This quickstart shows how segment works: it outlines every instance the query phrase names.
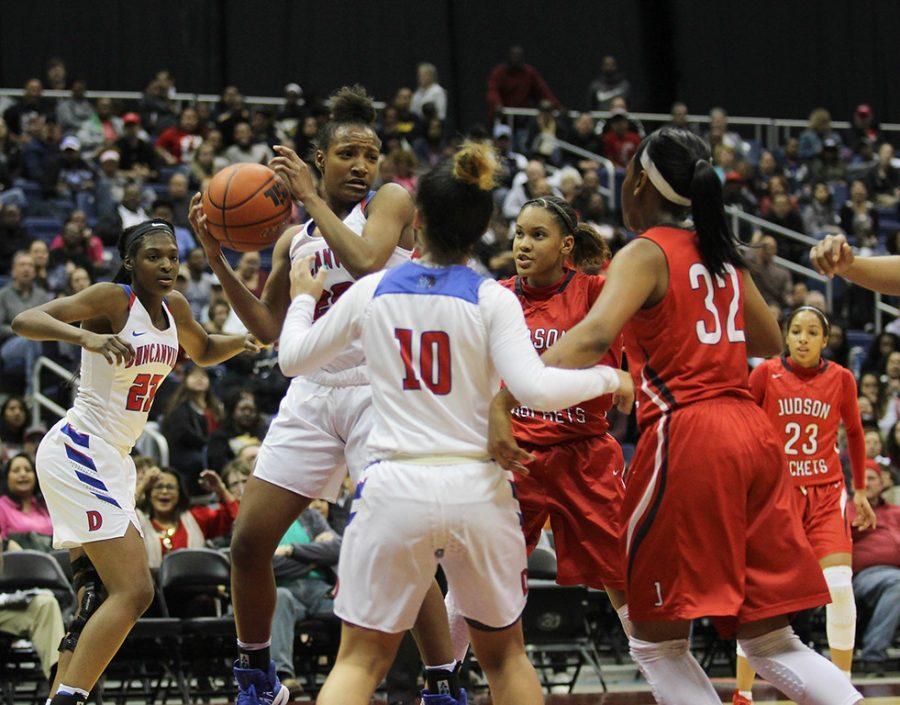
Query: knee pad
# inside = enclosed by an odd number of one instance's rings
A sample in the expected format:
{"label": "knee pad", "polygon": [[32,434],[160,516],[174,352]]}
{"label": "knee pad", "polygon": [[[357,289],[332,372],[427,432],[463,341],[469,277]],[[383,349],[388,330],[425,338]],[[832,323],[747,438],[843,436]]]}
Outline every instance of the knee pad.
{"label": "knee pad", "polygon": [[823,569],[823,573],[830,592],[832,603],[826,606],[826,630],[829,648],[852,652],[855,642],[856,618],[856,608],[852,585],[852,569],[848,566],[831,566]]}
{"label": "knee pad", "polygon": [[104,586],[100,577],[90,560],[84,555],[72,562],[73,576],[73,583],[76,593],[83,589],[83,593],[78,611],[71,623],[58,648],[59,651],[74,651],[81,633],[87,621],[97,610],[105,598]]}

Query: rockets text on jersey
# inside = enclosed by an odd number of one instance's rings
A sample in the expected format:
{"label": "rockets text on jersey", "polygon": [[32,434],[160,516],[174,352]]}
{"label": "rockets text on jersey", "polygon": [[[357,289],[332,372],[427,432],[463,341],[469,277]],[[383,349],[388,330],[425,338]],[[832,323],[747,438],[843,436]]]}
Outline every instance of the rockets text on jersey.
{"label": "rockets text on jersey", "polygon": [[[533,287],[526,284],[520,276],[501,281],[502,285],[514,292],[521,303],[534,347],[539,354],[551,347],[587,314],[602,289],[605,277],[567,270],[561,280],[545,287]],[[606,395],[569,408],[549,412],[535,411],[524,405],[513,410],[513,430],[519,440],[537,445],[551,445],[580,438],[603,435],[608,429],[606,414],[612,405],[612,395]],[[620,336],[599,364],[620,367],[622,359],[622,342]]]}

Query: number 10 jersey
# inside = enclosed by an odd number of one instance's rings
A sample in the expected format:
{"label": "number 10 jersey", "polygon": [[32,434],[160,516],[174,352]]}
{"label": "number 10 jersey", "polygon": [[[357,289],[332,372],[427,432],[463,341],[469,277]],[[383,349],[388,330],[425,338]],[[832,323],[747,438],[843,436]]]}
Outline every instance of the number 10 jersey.
{"label": "number 10 jersey", "polygon": [[723,275],[713,275],[703,264],[694,232],[672,227],[654,227],[640,236],[655,243],[665,254],[669,273],[668,289],[662,300],[653,306],[639,311],[624,327],[625,351],[637,390],[639,428],[644,431],[663,415],[688,404],[722,396],[732,396],[749,399],[747,354],[744,330],[744,300],[743,273],[728,264]]}
{"label": "number 10 jersey", "polygon": [[100,354],[82,349],[80,377],[77,393],[72,407],[67,413],[68,422],[80,433],[98,436],[123,453],[128,453],[144,429],[156,390],[175,365],[178,356],[179,344],[175,322],[166,304],[162,303],[168,323],[166,330],[159,330],[154,325],[149,314],[128,285],[121,285],[129,297],[129,316],[118,336],[134,348],[135,356],[129,364],[111,364]]}

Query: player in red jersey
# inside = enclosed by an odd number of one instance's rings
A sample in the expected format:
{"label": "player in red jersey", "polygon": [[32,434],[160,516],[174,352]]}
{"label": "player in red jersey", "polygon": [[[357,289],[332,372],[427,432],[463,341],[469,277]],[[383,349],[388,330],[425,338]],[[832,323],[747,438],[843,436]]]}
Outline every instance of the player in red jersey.
{"label": "player in red jersey", "polygon": [[[795,510],[783,450],[765,413],[754,402],[748,387],[747,356],[771,356],[781,351],[781,331],[744,267],[724,211],[721,184],[711,164],[707,144],[687,131],[664,127],[645,139],[628,167],[621,191],[625,225],[641,235],[613,258],[603,290],[586,318],[543,355],[548,364],[579,368],[599,362],[624,328],[626,355],[640,391],[638,413],[641,438],[625,478],[622,549],[626,573],[626,592],[632,624],[631,653],[647,679],[658,702],[667,705],[720,705],[720,699],[688,648],[691,619],[711,615],[724,635],[735,634],[752,667],[800,705],[853,705],[863,699],[834,665],[803,645],[790,628],[790,614],[827,603],[830,594]],[[492,409],[491,449],[496,460],[512,469],[531,457],[514,443],[508,412],[516,403],[505,389],[498,394]]]}
{"label": "player in red jersey", "polygon": [[[826,609],[826,627],[831,659],[849,679],[852,663],[856,621],[856,610],[852,587],[852,545],[846,505],[847,496],[837,449],[838,426],[843,420],[849,445],[854,487],[853,501],[857,511],[853,524],[862,530],[873,526],[875,518],[865,493],[865,440],[857,401],[855,379],[849,370],[821,357],[828,342],[829,324],[824,312],[804,305],[790,315],[785,326],[788,355],[770,359],[756,368],[750,376],[750,390],[755,400],[764,410],[780,435],[795,489],[794,498],[807,536],[818,559],[831,595],[831,602]],[[752,703],[753,672],[739,648],[736,691],[733,700],[736,705]]]}
{"label": "player in red jersey", "polygon": [[[628,619],[624,596],[624,578],[618,554],[619,511],[624,493],[622,478],[624,462],[620,445],[608,433],[606,414],[612,405],[612,394],[566,409],[548,413],[520,407],[513,411],[513,430],[519,443],[536,458],[528,464],[529,474],[515,477],[528,551],[532,551],[549,516],[558,559],[557,581],[563,585],[582,585],[605,590],[625,625]],[[611,256],[602,236],[587,224],[578,223],[576,211],[562,198],[545,197],[526,202],[517,219],[513,248],[518,276],[500,282],[519,297],[535,348],[542,353],[587,314],[603,287],[604,277],[575,271],[584,267],[601,268]],[[618,369],[622,361],[622,344],[620,339],[604,357],[602,363]]]}

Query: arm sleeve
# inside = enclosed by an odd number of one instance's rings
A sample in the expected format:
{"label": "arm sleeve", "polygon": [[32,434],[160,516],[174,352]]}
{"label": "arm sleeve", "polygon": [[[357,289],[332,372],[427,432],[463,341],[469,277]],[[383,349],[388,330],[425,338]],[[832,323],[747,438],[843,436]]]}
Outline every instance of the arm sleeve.
{"label": "arm sleeve", "polygon": [[758,406],[762,406],[764,402],[768,377],[767,365],[761,364],[752,370],[749,377],[749,384],[750,392],[753,397],[755,402]]}
{"label": "arm sleeve", "polygon": [[371,299],[380,277],[376,276],[365,277],[351,286],[328,312],[313,324],[313,318],[316,301],[307,295],[302,295],[293,300],[287,312],[279,342],[278,362],[282,372],[287,377],[308,374],[320,368],[344,349],[353,340],[361,335],[361,321],[365,308]]}
{"label": "arm sleeve", "polygon": [[846,433],[853,478],[854,489],[861,490],[866,488],[865,468],[866,452],[864,434],[856,393],[856,386],[852,374],[849,370],[844,370],[843,381],[843,396],[840,410]]}
{"label": "arm sleeve", "polygon": [[514,294],[493,280],[482,283],[479,293],[479,302],[485,322],[491,359],[507,387],[520,403],[535,410],[546,411],[569,407],[586,400],[617,391],[620,383],[618,374],[611,368],[601,366],[578,370],[555,368],[545,366],[534,349],[521,307]]}
{"label": "arm sleeve", "polygon": [[299,562],[314,563],[320,566],[335,566],[338,562],[342,540],[340,536],[335,535],[335,538],[329,541],[305,544],[291,544],[291,558]]}

